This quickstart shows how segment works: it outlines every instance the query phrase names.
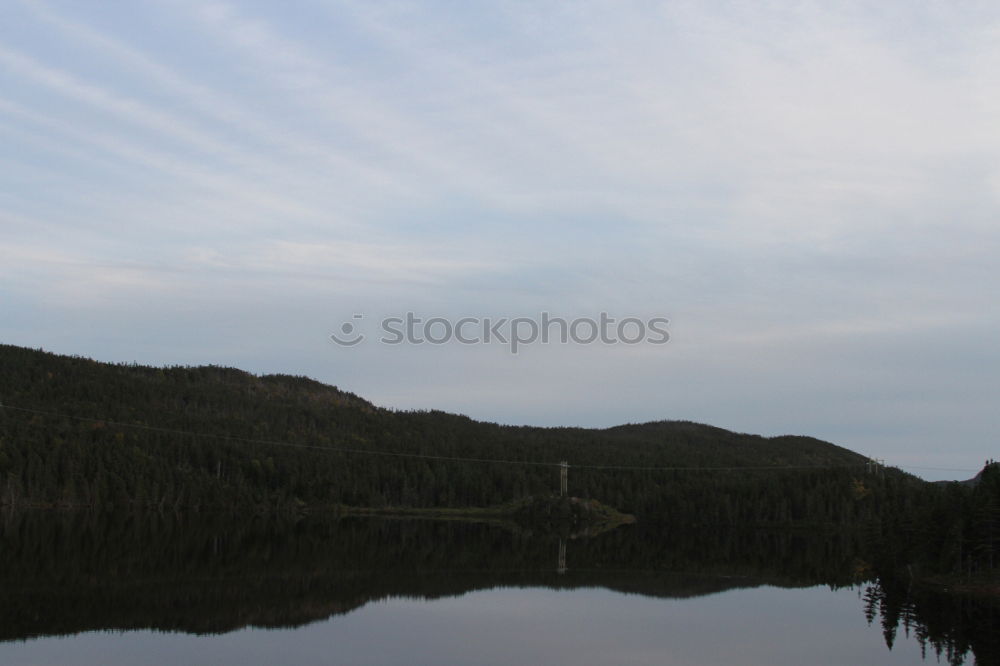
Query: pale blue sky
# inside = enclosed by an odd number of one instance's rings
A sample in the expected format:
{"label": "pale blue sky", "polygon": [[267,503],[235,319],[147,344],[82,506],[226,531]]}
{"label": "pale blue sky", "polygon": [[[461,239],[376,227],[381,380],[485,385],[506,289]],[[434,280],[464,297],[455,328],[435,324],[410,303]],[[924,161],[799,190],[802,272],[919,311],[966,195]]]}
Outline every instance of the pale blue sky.
{"label": "pale blue sky", "polygon": [[[599,426],[659,419],[691,419],[747,432],[812,434],[898,465],[974,469],[997,454],[1000,209],[1000,8],[996,3],[480,2],[42,2],[11,0],[0,5],[0,341],[109,360],[164,364],[218,363],[260,372],[304,373],[395,408],[437,408],[504,423]],[[534,317],[544,310],[563,316],[669,316],[673,340],[665,346],[533,346],[514,357],[498,346],[336,347],[327,336],[357,312],[371,325],[385,315]],[[966,477],[966,472],[918,470],[926,478]]]}

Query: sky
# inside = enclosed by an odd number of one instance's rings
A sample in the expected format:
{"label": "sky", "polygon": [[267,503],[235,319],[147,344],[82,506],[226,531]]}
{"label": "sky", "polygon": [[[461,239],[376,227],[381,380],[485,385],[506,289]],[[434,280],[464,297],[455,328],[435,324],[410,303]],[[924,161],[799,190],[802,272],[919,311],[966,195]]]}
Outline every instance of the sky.
{"label": "sky", "polygon": [[[0,5],[0,342],[111,361],[166,365],[218,364],[260,373],[305,374],[393,409],[440,409],[498,423],[598,427],[666,419],[692,420],[759,435],[804,434],[834,442],[930,479],[967,478],[997,454],[1000,390],[1000,307],[1000,4],[993,2],[347,2],[57,1],[11,0]],[[636,320],[669,319],[669,342],[528,342],[513,351],[472,324],[464,330],[470,342],[385,344],[383,321],[408,316],[439,319],[432,337],[462,318],[491,319]],[[361,342],[342,346],[330,337],[346,331]]]}

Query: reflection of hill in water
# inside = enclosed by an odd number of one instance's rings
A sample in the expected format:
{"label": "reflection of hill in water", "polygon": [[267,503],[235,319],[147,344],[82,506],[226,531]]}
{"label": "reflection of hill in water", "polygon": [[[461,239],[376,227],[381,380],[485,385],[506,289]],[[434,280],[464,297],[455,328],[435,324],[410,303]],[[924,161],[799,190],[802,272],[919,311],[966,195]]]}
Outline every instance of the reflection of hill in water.
{"label": "reflection of hill in water", "polygon": [[295,522],[258,518],[237,522],[217,516],[182,519],[154,515],[129,517],[38,513],[6,517],[0,536],[0,640],[105,629],[152,629],[201,633],[225,632],[247,626],[289,627],[344,614],[373,601],[390,597],[437,598],[501,586],[539,586],[564,589],[599,587],[656,597],[685,598],[765,584],[781,586],[846,585],[853,581],[857,543],[846,535],[760,532],[676,533],[625,526],[596,538],[565,541],[566,573],[558,574],[560,547],[558,538],[533,538],[488,525],[427,521],[311,518]]}
{"label": "reflection of hill in water", "polygon": [[535,538],[487,525],[429,521],[313,518],[293,523],[261,518],[237,523],[218,516],[183,520],[155,515],[130,517],[35,513],[10,517],[4,525],[1,576],[3,587],[3,638],[104,628],[150,628],[199,632],[227,631],[247,625],[291,626],[347,612],[370,601],[395,596],[434,598],[499,586],[602,587],[654,596],[687,597],[760,584],[799,585],[848,582],[851,560],[848,542],[825,542],[812,550],[801,536],[754,533],[686,536],[627,527],[594,538],[565,541],[567,573],[559,574],[559,538]]}

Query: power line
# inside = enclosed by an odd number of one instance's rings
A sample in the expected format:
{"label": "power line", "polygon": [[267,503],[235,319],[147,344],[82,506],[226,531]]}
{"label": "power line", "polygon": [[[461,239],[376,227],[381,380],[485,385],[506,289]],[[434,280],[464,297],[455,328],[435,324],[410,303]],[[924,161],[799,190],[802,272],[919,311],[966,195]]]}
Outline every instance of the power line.
{"label": "power line", "polygon": [[[0,408],[44,416],[111,425],[167,434],[216,439],[226,441],[339,453],[375,455],[380,456],[468,463],[561,467],[562,462],[550,462],[479,458],[339,447],[312,445],[293,442],[244,437],[146,425],[99,418],[78,416],[56,412],[14,406],[0,403]],[[837,469],[865,467],[867,463],[829,465],[745,466],[645,466],[611,465],[569,465],[574,469],[617,471],[760,471]]]}
{"label": "power line", "polygon": [[0,405],[4,408],[28,413],[95,423],[100,423],[155,432],[216,439],[227,441],[331,452],[365,454],[400,457],[465,462],[532,465],[558,467],[559,463],[470,458],[414,453],[313,445],[292,442],[243,437],[145,425],[98,418],[77,416],[48,411],[5,405]]}
{"label": "power line", "polygon": [[773,470],[816,470],[825,469],[858,468],[865,467],[867,463],[857,463],[853,464],[833,465],[799,465],[777,466],[714,466],[692,467],[658,466],[626,466],[604,465],[569,465],[574,469],[613,470],[634,471],[750,471]]}
{"label": "power line", "polygon": [[938,471],[970,472],[978,472],[978,469],[958,468],[929,467],[907,465],[899,465],[898,467],[905,469],[927,470]]}

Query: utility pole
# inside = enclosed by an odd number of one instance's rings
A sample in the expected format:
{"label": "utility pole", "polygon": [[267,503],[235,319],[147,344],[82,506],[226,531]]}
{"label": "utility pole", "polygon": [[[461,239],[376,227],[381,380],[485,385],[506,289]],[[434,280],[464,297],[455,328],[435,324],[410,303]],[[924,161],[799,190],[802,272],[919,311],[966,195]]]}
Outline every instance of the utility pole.
{"label": "utility pole", "polygon": [[560,497],[566,497],[568,490],[568,470],[569,466],[568,461],[562,461],[560,464]]}
{"label": "utility pole", "polygon": [[885,474],[885,459],[877,459],[869,458],[866,462],[866,473],[884,478]]}

